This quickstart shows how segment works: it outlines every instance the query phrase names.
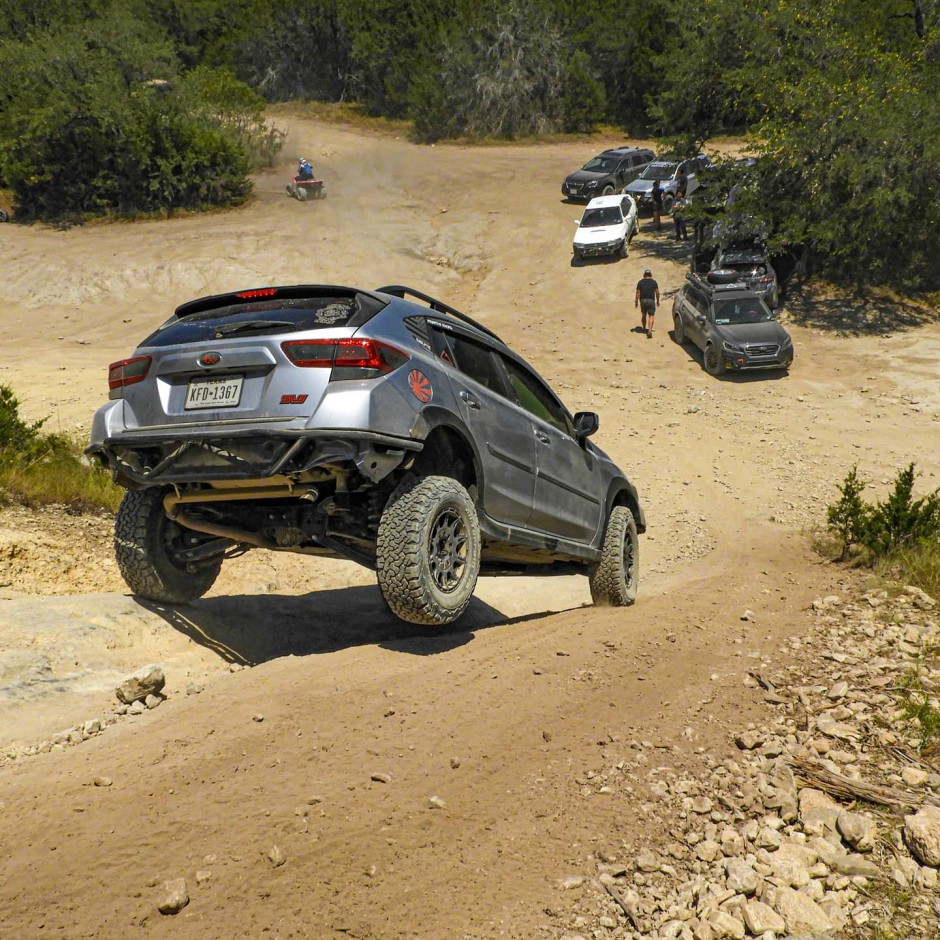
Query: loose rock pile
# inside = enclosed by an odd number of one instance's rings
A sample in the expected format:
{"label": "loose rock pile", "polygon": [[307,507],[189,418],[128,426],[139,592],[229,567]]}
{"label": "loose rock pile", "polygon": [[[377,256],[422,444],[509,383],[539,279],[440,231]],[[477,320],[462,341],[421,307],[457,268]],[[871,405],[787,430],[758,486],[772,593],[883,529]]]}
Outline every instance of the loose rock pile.
{"label": "loose rock pile", "polygon": [[[660,817],[667,839],[624,860],[600,856],[589,911],[578,915],[563,940],[614,938],[621,940],[693,940],[862,937],[881,936],[917,940],[940,937],[940,902],[937,891],[940,862],[940,773],[921,749],[934,711],[940,720],[940,635],[935,601],[917,588],[908,587],[892,598],[884,591],[866,593],[854,603],[827,596],[814,602],[815,628],[811,636],[791,640],[785,651],[796,660],[783,674],[767,677],[752,671],[744,681],[777,711],[764,725],[744,728],[733,737],[738,754],[721,761],[705,757],[708,773],[680,775],[665,767],[652,767],[646,779],[657,806],[639,805],[639,812]],[[652,750],[638,742],[637,765],[645,763]],[[624,781],[639,781],[625,762],[619,768]],[[615,775],[603,775],[607,792],[616,791]],[[913,700],[926,724],[914,718],[908,702]],[[884,926],[894,932],[874,933]]]}

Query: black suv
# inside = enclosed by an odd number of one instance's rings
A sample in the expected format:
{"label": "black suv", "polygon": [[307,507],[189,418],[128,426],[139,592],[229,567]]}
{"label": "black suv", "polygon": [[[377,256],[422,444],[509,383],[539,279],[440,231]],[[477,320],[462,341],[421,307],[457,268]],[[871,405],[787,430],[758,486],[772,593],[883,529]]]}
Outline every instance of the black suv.
{"label": "black suv", "polygon": [[768,369],[789,369],[794,357],[792,339],[760,296],[739,281],[734,271],[712,271],[705,277],[695,273],[687,273],[685,285],[676,294],[673,307],[674,339],[680,346],[688,339],[703,350],[703,360],[706,371],[717,376],[729,369],[737,371]]}
{"label": "black suv", "polygon": [[594,157],[580,169],[566,177],[562,185],[562,192],[567,198],[589,200],[599,195],[609,195],[620,191],[640,174],[655,158],[654,152],[646,148],[624,146],[606,150]]}

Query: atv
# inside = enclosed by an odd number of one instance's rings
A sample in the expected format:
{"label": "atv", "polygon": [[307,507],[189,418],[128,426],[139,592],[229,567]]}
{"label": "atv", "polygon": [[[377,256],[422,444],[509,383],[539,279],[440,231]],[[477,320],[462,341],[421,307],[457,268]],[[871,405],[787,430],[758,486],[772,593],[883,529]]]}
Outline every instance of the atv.
{"label": "atv", "polygon": [[311,178],[309,179],[301,179],[294,175],[286,188],[287,193],[300,201],[305,201],[311,198],[316,199],[325,198],[326,194],[324,180]]}

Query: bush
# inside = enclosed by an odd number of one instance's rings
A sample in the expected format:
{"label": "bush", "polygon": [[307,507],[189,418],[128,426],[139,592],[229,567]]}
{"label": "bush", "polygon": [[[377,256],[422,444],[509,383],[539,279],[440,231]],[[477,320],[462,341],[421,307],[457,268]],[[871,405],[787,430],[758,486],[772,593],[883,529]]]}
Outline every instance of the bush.
{"label": "bush", "polygon": [[28,503],[46,504],[50,503],[63,504],[76,509],[99,508],[116,509],[122,492],[111,482],[109,474],[100,467],[90,465],[81,454],[79,447],[60,435],[41,433],[45,419],[28,424],[19,416],[19,402],[10,388],[0,385],[0,496],[12,495]]}
{"label": "bush", "polygon": [[827,508],[827,526],[836,538],[841,548],[838,560],[843,561],[854,547],[857,561],[879,569],[897,579],[918,586],[933,596],[940,594],[940,489],[918,499],[914,498],[915,465],[913,463],[898,473],[888,498],[873,504],[866,503],[860,496],[867,484],[859,478],[857,466],[853,467],[839,486],[841,499]]}
{"label": "bush", "polygon": [[240,204],[252,191],[248,175],[252,168],[270,164],[283,144],[283,133],[263,123],[263,100],[226,71],[199,68],[178,80],[173,53],[164,41],[116,10],[83,26],[0,45],[0,99],[4,100],[5,121],[0,124],[0,174],[13,192],[19,220],[80,220],[88,215],[127,214]]}

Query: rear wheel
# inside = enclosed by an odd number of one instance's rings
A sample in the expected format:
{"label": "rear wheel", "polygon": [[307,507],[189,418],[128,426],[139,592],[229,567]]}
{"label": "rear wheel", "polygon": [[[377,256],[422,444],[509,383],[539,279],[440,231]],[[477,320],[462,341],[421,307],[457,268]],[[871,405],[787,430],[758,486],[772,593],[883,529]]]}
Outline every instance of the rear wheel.
{"label": "rear wheel", "polygon": [[306,201],[308,198],[308,192],[306,187],[302,186],[296,186],[296,195],[299,201]]}
{"label": "rear wheel", "polygon": [[163,505],[164,490],[156,487],[125,493],[116,516],[114,545],[116,559],[121,574],[133,594],[154,601],[168,603],[185,603],[204,595],[216,580],[222,565],[221,556],[195,564],[186,560],[185,552],[200,541],[199,536],[182,527],[166,515]]}
{"label": "rear wheel", "polygon": [[635,518],[627,506],[615,506],[608,517],[600,563],[589,571],[590,590],[595,604],[601,606],[628,606],[634,603],[638,587],[639,561],[639,546]]}
{"label": "rear wheel", "polygon": [[704,351],[704,365],[707,372],[714,376],[720,376],[725,372],[724,358],[720,349],[714,344],[708,344]]}
{"label": "rear wheel", "polygon": [[424,477],[406,477],[391,496],[379,523],[376,551],[377,577],[385,601],[396,616],[411,623],[437,625],[449,624],[463,614],[473,595],[480,567],[481,538],[475,506],[465,487],[450,477],[436,475]]}

